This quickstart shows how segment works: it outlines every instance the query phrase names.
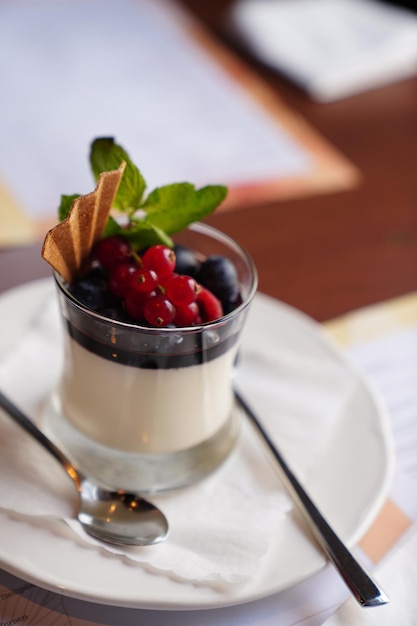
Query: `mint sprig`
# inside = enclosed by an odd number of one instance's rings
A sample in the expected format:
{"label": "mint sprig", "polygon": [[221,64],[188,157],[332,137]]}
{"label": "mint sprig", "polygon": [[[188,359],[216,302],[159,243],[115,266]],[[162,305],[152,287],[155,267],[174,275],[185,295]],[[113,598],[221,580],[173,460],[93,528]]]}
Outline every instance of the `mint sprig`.
{"label": "mint sprig", "polygon": [[58,217],[61,222],[66,219],[69,213],[74,200],[81,196],[78,194],[74,194],[72,195],[61,195],[61,201],[60,205],[58,209]]}
{"label": "mint sprig", "polygon": [[146,220],[168,233],[172,234],[186,227],[189,223],[197,221],[209,214],[216,208],[225,197],[227,188],[220,186],[209,186],[196,190],[191,183],[176,183],[157,188],[151,192],[141,206],[146,213]]}
{"label": "mint sprig", "polygon": [[127,214],[132,215],[137,210],[141,203],[144,192],[146,188],[146,183],[138,168],[134,165],[129,156],[123,148],[115,143],[113,138],[98,138],[92,142],[90,153],[90,163],[96,181],[101,173],[105,171],[109,171],[117,169],[124,160],[127,164],[114,202],[114,207]]}
{"label": "mint sprig", "polygon": [[[145,196],[146,183],[142,175],[125,150],[110,137],[102,137],[94,140],[91,145],[90,162],[94,177],[96,181],[102,172],[117,169],[124,160],[127,164],[114,203],[114,208],[125,218],[123,223],[112,216],[108,218],[103,236],[122,234],[129,239],[134,247],[140,249],[159,243],[173,247],[172,235],[188,226],[192,222],[199,221],[214,211],[227,195],[227,188],[220,185],[212,185],[197,189],[188,182],[176,183],[158,187]],[[58,212],[61,221],[67,217],[72,204],[79,194],[61,196],[61,202]]]}

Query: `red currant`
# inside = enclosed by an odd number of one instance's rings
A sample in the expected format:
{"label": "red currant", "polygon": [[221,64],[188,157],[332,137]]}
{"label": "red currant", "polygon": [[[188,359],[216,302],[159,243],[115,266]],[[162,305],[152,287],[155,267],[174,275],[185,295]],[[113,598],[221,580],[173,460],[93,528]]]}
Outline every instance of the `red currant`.
{"label": "red currant", "polygon": [[195,301],[200,290],[200,286],[193,278],[185,275],[175,275],[166,284],[166,295],[174,305],[179,306],[187,305]]}
{"label": "red currant", "polygon": [[157,288],[158,284],[158,277],[156,273],[152,270],[145,267],[136,269],[132,277],[132,283],[138,291],[145,293],[149,293]]}
{"label": "red currant", "polygon": [[202,286],[199,295],[198,293],[197,302],[199,309],[200,313],[203,323],[210,322],[218,319],[223,316],[223,312],[222,305],[220,301],[212,292]]}
{"label": "red currant", "polygon": [[182,306],[176,306],[176,313],[173,322],[176,326],[181,327],[190,326],[196,323],[198,319],[199,315],[199,308],[196,302],[192,302]]}
{"label": "red currant", "polygon": [[110,291],[119,298],[124,298],[132,278],[137,270],[137,265],[130,263],[120,263],[111,270],[108,281]]}
{"label": "red currant", "polygon": [[118,264],[126,261],[129,259],[131,252],[130,243],[123,237],[118,235],[114,235],[99,240],[96,244],[94,250],[94,254],[96,258],[103,267],[110,270]]}
{"label": "red currant", "polygon": [[145,305],[149,298],[156,294],[156,292],[151,292],[151,294],[147,294],[142,292],[138,290],[134,287],[130,286],[130,287],[126,293],[124,302],[127,313],[133,318],[137,320],[144,321],[145,317],[144,311]]}
{"label": "red currant", "polygon": [[154,270],[160,279],[164,278],[171,275],[174,272],[176,260],[174,251],[170,248],[161,244],[152,246],[146,250],[142,257],[142,262],[144,267]]}
{"label": "red currant", "polygon": [[157,293],[157,294],[147,299],[144,308],[144,315],[146,320],[152,325],[158,327],[163,327],[172,323],[174,319],[176,311],[174,305],[167,299],[165,295],[161,293]]}
{"label": "red currant", "polygon": [[174,272],[173,274],[165,277],[159,277],[159,285],[164,289],[162,290],[166,290],[168,283],[175,277],[179,275]]}

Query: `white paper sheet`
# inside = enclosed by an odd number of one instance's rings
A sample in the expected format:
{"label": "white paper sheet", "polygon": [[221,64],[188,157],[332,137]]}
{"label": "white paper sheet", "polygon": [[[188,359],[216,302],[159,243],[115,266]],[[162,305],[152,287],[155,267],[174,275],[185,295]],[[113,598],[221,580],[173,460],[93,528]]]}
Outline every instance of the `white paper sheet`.
{"label": "white paper sheet", "polygon": [[417,16],[409,10],[374,0],[238,0],[232,7],[231,21],[238,33],[255,54],[267,64],[284,73],[302,87],[316,100],[325,102],[347,97],[415,75],[417,71]]}
{"label": "white paper sheet", "polygon": [[176,10],[175,3],[162,0],[4,0],[0,4],[0,117],[2,121],[2,135],[0,143],[0,176],[23,210],[33,218],[55,218],[61,194],[89,193],[93,182],[88,163],[88,151],[91,140],[98,136],[113,136],[124,146],[147,180],[149,191],[162,184],[187,180],[198,186],[213,183],[235,185],[303,174],[311,167],[310,155],[228,75],[190,35],[188,16]]}

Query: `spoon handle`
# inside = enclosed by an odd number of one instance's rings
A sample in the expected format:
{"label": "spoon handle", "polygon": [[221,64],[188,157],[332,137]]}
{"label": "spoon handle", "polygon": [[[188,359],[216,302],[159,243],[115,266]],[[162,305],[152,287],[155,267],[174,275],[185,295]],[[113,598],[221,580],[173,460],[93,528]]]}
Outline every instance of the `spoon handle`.
{"label": "spoon handle", "polygon": [[12,419],[48,451],[64,468],[67,473],[76,483],[79,488],[81,479],[80,475],[66,456],[61,451],[15,404],[0,391],[0,407],[4,409]]}
{"label": "spoon handle", "polygon": [[278,464],[285,484],[288,490],[304,515],[316,539],[328,557],[336,567],[355,598],[361,606],[368,607],[382,605],[388,603],[389,599],[356,560],[326,521],[288,466],[285,460],[248,404],[236,390],[235,392],[236,398],[267,445]]}

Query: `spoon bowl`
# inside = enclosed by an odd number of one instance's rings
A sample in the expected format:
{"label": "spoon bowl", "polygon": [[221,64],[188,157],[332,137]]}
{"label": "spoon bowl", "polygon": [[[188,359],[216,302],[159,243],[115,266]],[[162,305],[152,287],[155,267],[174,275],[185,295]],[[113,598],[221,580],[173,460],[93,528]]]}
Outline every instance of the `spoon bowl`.
{"label": "spoon bowl", "polygon": [[78,515],[78,519],[88,533],[101,540],[121,545],[151,545],[161,542],[166,538],[168,531],[168,523],[162,512],[151,503],[139,495],[122,491],[111,491],[101,487],[84,478],[81,483],[80,500],[80,507]]}
{"label": "spoon bowl", "polygon": [[139,495],[121,490],[108,489],[91,481],[78,470],[57,446],[15,405],[0,390],[0,405],[9,416],[51,454],[63,467],[76,486],[79,496],[78,520],[86,532],[97,539],[113,544],[142,546],[155,544],[164,540],[168,533],[168,523],[163,513],[154,505]]}

